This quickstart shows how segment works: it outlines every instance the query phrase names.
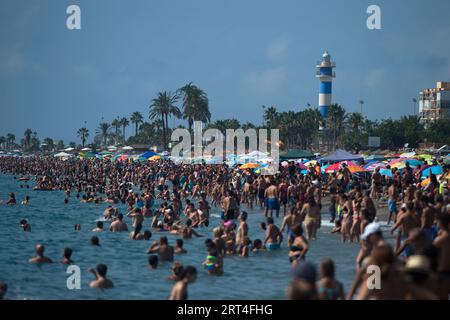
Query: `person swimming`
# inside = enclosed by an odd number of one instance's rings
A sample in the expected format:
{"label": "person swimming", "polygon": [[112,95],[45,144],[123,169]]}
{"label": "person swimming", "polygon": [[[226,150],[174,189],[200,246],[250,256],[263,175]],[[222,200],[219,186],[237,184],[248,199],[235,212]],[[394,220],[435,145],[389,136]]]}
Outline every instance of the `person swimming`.
{"label": "person swimming", "polygon": [[93,273],[96,279],[91,282],[89,286],[92,288],[103,289],[109,289],[114,287],[114,285],[112,281],[106,277],[107,272],[108,268],[105,264],[98,264],[95,269],[91,268],[87,271]]}
{"label": "person swimming", "polygon": [[49,258],[44,255],[45,248],[44,245],[40,244],[37,244],[35,249],[36,253],[36,256],[30,259],[29,260],[30,263],[40,263],[38,264],[45,263],[53,263],[53,261]]}

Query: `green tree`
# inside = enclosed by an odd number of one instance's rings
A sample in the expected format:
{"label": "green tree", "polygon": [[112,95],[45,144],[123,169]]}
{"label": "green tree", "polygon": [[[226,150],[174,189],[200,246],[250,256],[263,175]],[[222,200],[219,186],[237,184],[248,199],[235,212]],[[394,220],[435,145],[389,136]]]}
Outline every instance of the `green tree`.
{"label": "green tree", "polygon": [[103,122],[104,123],[100,123],[98,128],[96,132],[100,137],[104,146],[108,145],[107,144],[107,139],[108,141],[110,127],[111,127],[109,123]]}
{"label": "green tree", "polygon": [[344,131],[344,123],[347,117],[346,110],[341,106],[337,104],[334,104],[329,107],[329,110],[327,120],[327,127],[329,128],[331,137],[331,143],[334,149],[338,146],[340,138]]}
{"label": "green tree", "polygon": [[12,149],[13,148],[15,144],[16,136],[13,134],[12,133],[8,133],[6,136],[6,141],[7,147],[8,149]]}
{"label": "green tree", "polygon": [[130,118],[131,122],[135,125],[135,136],[139,135],[138,134],[138,130],[139,124],[143,122],[143,117],[141,113],[137,111],[135,113],[134,111]]}
{"label": "green tree", "polygon": [[0,148],[5,148],[6,141],[6,137],[4,136],[0,136]]}
{"label": "green tree", "polygon": [[77,135],[80,139],[82,143],[82,147],[84,148],[85,144],[86,141],[89,136],[89,130],[85,127],[83,127],[79,129],[78,128]]}
{"label": "green tree", "polygon": [[69,147],[72,148],[76,148],[77,147],[76,142],[72,141],[70,142],[69,143]]}
{"label": "green tree", "polygon": [[183,111],[182,115],[184,119],[187,119],[188,123],[188,128],[191,133],[192,131],[192,126],[194,121],[200,121],[204,123],[210,122],[211,116],[209,109],[209,104],[207,96],[205,92],[193,84],[189,83],[178,90],[182,94],[183,106]]}
{"label": "green tree", "polygon": [[116,144],[119,140],[120,134],[121,121],[118,116],[116,119],[115,119],[111,122],[111,126],[115,129],[115,136]]}
{"label": "green tree", "polygon": [[123,117],[120,120],[120,124],[122,127],[122,138],[124,143],[126,139],[125,136],[125,132],[126,128],[130,123],[128,119],[129,118]]}
{"label": "green tree", "polygon": [[178,100],[178,95],[173,94],[169,91],[159,92],[157,98],[152,99],[152,103],[149,108],[149,115],[150,119],[155,119],[159,118],[162,122],[163,138],[163,147],[165,151],[167,147],[167,139],[169,126],[168,125],[168,117],[173,116],[180,118],[181,116],[181,112],[175,104]]}
{"label": "green tree", "polygon": [[65,146],[63,140],[58,140],[57,145],[56,143],[56,148],[57,150],[61,150],[65,148]]}
{"label": "green tree", "polygon": [[31,141],[32,131],[31,129],[26,129],[24,133],[24,141],[23,139],[24,144],[23,146],[25,150],[27,150],[29,149],[31,145]]}

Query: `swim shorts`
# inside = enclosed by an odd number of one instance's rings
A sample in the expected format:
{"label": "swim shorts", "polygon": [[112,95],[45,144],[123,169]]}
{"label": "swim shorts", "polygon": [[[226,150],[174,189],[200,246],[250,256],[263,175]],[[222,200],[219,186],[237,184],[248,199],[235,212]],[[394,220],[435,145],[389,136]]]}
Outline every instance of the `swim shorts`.
{"label": "swim shorts", "polygon": [[389,198],[387,205],[388,203],[389,212],[392,213],[396,213],[397,211],[397,209],[396,202],[390,199]]}
{"label": "swim shorts", "polygon": [[268,251],[272,251],[275,250],[280,249],[280,244],[278,243],[268,243],[266,244],[266,248]]}
{"label": "swim shorts", "polygon": [[279,210],[280,206],[279,202],[277,198],[268,198],[267,201],[267,208],[270,210]]}

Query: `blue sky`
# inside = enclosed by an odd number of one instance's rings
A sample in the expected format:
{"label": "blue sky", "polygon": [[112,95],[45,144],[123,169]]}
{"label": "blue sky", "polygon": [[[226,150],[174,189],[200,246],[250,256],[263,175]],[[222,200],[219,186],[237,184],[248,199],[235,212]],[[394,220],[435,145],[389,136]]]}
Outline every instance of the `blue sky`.
{"label": "blue sky", "polygon": [[[389,117],[396,118],[413,112],[412,98],[423,88],[434,86],[436,81],[450,81],[450,0],[392,0],[386,1],[342,0],[303,1],[299,0],[175,0],[91,1],[41,0],[37,1],[1,0],[0,8],[0,136],[12,131],[20,139],[26,127],[37,131],[40,137],[62,138],[65,142],[78,141],[75,131],[87,121],[87,127],[93,132],[102,118],[108,122],[119,116],[128,116],[134,111],[141,111],[147,118],[150,101],[159,91],[174,90],[191,81],[208,93],[213,119],[232,118],[261,123],[261,105],[275,105],[281,110],[302,110],[308,103],[317,106],[319,82],[315,77],[315,65],[324,50],[329,50],[337,65],[333,91],[333,101],[342,104],[350,112],[359,110],[358,100],[365,99],[364,114],[372,119]],[[81,7],[82,29],[70,31],[66,27],[66,7],[75,3]],[[382,30],[368,30],[366,26],[367,8],[371,4],[380,5],[382,14]]]}

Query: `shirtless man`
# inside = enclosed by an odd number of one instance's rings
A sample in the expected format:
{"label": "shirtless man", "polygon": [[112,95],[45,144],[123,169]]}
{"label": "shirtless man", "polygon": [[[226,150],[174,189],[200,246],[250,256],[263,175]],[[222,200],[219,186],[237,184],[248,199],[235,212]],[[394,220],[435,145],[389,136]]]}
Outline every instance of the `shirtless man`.
{"label": "shirtless man", "polygon": [[389,214],[387,223],[389,226],[392,216],[395,223],[397,216],[397,208],[396,203],[398,199],[398,194],[396,186],[392,182],[388,182],[388,196],[389,194],[388,204]]}
{"label": "shirtless man", "polygon": [[29,260],[30,263],[53,263],[53,261],[49,258],[45,256],[44,255],[45,248],[44,245],[40,244],[37,244],[36,247],[36,256],[30,259]]}
{"label": "shirtless man", "polygon": [[450,215],[446,213],[440,213],[437,218],[439,227],[439,231],[437,236],[433,243],[436,247],[438,249],[439,255],[437,271],[444,276],[450,281]]}
{"label": "shirtless man", "polygon": [[67,247],[65,249],[64,247],[63,256],[62,254],[63,258],[62,263],[68,265],[75,263],[71,259],[72,253],[72,249]]}
{"label": "shirtless man", "polygon": [[240,251],[240,247],[244,246],[246,242],[247,239],[248,241],[248,226],[246,221],[247,219],[247,212],[243,211],[241,214],[240,219],[240,223],[237,231],[236,240],[236,244],[238,247],[238,251]]}
{"label": "shirtless man", "polygon": [[294,240],[295,239],[295,235],[292,231],[295,226],[301,225],[302,221],[302,217],[298,212],[296,208],[292,206],[290,208],[286,217],[284,217],[280,232],[283,233],[284,229],[287,228],[288,238],[288,245],[290,246]]}
{"label": "shirtless man", "polygon": [[279,192],[277,187],[271,180],[270,183],[269,187],[265,190],[265,194],[264,195],[266,200],[265,217],[273,217],[273,210],[277,211],[276,212],[276,216],[278,219],[279,215],[280,206],[279,201]]}
{"label": "shirtless man", "polygon": [[127,224],[122,221],[123,219],[123,214],[119,214],[116,219],[116,220],[111,223],[109,229],[109,231],[116,232],[128,231],[128,229]]}
{"label": "shirtless man", "polygon": [[379,169],[381,168],[377,167],[371,177],[371,197],[374,199],[378,199],[379,197],[379,190],[381,185],[381,181],[382,177],[379,171],[381,170]]}
{"label": "shirtless man", "polygon": [[156,253],[158,254],[160,260],[163,261],[173,261],[174,255],[174,248],[168,244],[168,240],[167,237],[163,236],[160,238],[159,245],[157,241],[154,242],[147,251],[147,254]]}
{"label": "shirtless man", "polygon": [[91,282],[89,286],[92,288],[101,289],[109,289],[114,287],[113,282],[109,279],[106,277],[107,271],[107,266],[104,264],[98,264],[95,270],[91,267],[88,271],[92,273],[93,273],[96,278],[96,279]]}
{"label": "shirtless man", "polygon": [[126,216],[132,218],[132,227],[135,228],[136,228],[137,224],[141,223],[143,225],[144,217],[140,208],[137,208],[130,210]]}
{"label": "shirtless man", "polygon": [[225,197],[222,202],[222,206],[226,220],[231,220],[235,219],[236,212],[237,206],[236,200],[229,191],[225,191]]}
{"label": "shirtless man", "polygon": [[104,228],[104,225],[102,221],[97,221],[96,226],[93,230],[92,228],[92,232],[100,232],[104,231],[103,226]]}
{"label": "shirtless man", "polygon": [[[407,204],[402,206],[401,211],[395,224],[391,229],[391,233],[393,234],[395,230],[401,227],[401,238],[402,242],[406,241],[411,230],[420,227],[420,222],[419,217],[417,217],[413,210],[413,202],[408,202]],[[414,254],[411,246],[407,246],[404,252],[407,258],[408,257]]]}
{"label": "shirtless man", "polygon": [[266,232],[266,236],[264,241],[264,245],[268,251],[275,250],[279,249],[282,241],[283,237],[280,231],[277,226],[274,225],[274,221],[272,217],[268,217],[266,223],[267,221]]}

